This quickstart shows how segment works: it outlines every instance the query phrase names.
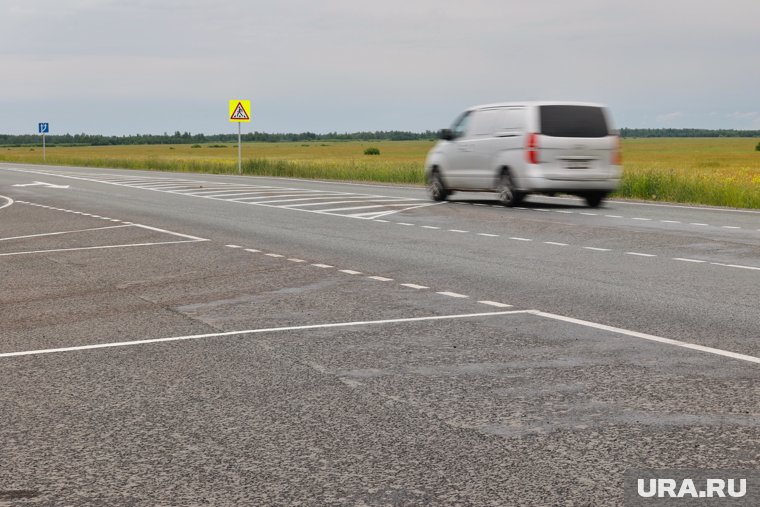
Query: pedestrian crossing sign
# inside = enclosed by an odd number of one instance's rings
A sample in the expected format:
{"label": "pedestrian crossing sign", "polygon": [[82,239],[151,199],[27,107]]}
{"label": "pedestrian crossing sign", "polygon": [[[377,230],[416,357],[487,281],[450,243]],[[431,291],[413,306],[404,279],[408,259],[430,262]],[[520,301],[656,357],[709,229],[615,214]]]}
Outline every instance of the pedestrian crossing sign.
{"label": "pedestrian crossing sign", "polygon": [[250,122],[250,100],[229,100],[229,122]]}

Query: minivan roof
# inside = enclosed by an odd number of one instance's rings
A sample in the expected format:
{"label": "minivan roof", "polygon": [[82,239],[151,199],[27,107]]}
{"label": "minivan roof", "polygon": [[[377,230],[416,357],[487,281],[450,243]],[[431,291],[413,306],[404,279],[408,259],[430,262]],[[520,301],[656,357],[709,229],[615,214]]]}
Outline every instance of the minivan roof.
{"label": "minivan roof", "polygon": [[533,106],[554,105],[588,106],[604,108],[607,107],[599,103],[570,101],[522,101],[520,102],[509,102],[486,104],[474,106],[467,109],[467,111],[499,107]]}

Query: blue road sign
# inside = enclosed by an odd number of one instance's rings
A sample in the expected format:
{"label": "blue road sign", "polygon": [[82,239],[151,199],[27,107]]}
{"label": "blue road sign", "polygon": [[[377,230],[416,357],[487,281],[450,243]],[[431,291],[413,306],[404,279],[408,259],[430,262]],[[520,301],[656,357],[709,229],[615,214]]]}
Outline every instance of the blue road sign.
{"label": "blue road sign", "polygon": [[43,134],[45,133],[49,133],[49,123],[38,123],[39,133]]}

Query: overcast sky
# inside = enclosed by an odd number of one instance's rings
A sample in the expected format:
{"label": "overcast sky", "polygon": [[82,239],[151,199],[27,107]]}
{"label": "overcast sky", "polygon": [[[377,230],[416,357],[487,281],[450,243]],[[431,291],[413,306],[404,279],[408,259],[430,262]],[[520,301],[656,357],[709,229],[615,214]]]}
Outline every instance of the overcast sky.
{"label": "overcast sky", "polygon": [[718,2],[659,0],[457,0],[225,0],[0,0],[0,133],[36,133],[38,122],[49,121],[52,133],[131,134],[183,131],[211,133],[236,132],[236,126],[227,122],[228,99],[252,99],[253,120],[243,131],[279,132],[437,129],[448,125],[459,111],[473,104],[530,99],[587,100],[609,104],[618,126],[760,129],[760,0],[725,0]]}

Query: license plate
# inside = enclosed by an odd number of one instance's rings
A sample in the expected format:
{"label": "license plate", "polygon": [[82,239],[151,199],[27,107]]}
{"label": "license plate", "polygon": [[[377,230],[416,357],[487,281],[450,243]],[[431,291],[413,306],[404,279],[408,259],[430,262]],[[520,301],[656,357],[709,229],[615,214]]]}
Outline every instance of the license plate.
{"label": "license plate", "polygon": [[589,161],[585,160],[565,160],[565,167],[568,169],[589,169]]}

